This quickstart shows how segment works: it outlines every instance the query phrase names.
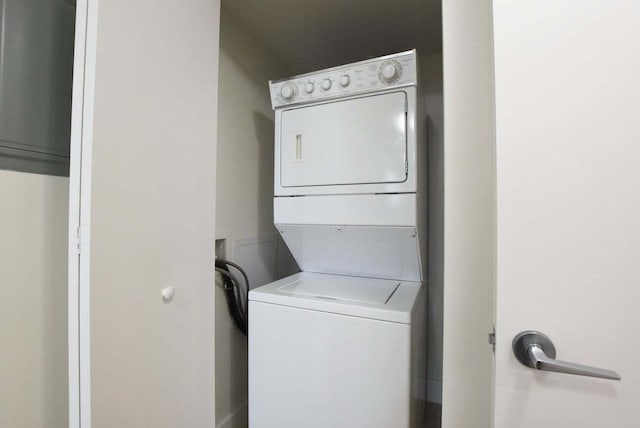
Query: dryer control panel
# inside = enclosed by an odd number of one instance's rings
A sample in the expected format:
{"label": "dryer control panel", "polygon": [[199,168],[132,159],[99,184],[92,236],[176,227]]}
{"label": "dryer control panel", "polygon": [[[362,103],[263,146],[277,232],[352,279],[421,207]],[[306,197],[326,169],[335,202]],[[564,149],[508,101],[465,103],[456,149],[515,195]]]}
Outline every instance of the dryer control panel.
{"label": "dryer control panel", "polygon": [[272,105],[274,109],[300,104],[316,102],[368,92],[373,92],[398,87],[417,86],[417,76],[416,49],[412,50],[335,67],[292,77],[269,82]]}

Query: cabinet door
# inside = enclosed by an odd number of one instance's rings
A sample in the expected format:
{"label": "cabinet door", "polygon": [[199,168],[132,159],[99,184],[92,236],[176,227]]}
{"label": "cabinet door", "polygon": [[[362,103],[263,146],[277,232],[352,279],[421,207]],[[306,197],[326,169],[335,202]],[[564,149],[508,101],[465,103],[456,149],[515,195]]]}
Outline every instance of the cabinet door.
{"label": "cabinet door", "polygon": [[[215,203],[219,2],[207,0],[190,0],[160,3],[149,0],[135,2],[101,1],[98,10],[92,157],[91,172],[91,189],[90,206],[91,227],[83,235],[90,235],[90,278],[91,426],[95,428],[128,427],[214,427],[214,209]],[[164,300],[161,292],[173,288],[174,297]]]}

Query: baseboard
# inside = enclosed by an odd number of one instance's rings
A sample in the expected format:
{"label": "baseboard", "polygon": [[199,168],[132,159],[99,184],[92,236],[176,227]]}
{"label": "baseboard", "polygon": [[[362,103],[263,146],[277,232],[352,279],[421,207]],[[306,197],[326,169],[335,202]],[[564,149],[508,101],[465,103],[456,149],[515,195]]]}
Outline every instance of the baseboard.
{"label": "baseboard", "polygon": [[427,378],[426,383],[427,401],[434,403],[442,404],[442,381],[439,379]]}
{"label": "baseboard", "polygon": [[216,428],[246,428],[248,425],[248,403],[244,402],[241,406],[218,422],[216,424]]}

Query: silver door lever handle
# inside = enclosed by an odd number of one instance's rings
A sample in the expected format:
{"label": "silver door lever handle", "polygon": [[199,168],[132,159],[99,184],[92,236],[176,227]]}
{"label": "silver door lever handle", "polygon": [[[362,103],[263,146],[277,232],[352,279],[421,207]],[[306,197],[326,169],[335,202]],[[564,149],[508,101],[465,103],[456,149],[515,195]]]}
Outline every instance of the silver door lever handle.
{"label": "silver door lever handle", "polygon": [[532,368],[540,370],[600,378],[615,380],[621,380],[620,375],[614,371],[603,369],[557,360],[555,359],[556,353],[555,347],[549,338],[545,335],[539,332],[533,331],[525,331],[516,335],[512,343],[512,347],[514,354],[520,363]]}

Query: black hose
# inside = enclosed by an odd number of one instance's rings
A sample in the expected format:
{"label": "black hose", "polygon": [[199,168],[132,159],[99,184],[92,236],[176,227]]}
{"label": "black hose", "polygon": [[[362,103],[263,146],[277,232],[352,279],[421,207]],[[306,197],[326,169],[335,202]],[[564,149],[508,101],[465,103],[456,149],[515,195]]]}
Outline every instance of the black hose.
{"label": "black hose", "polygon": [[245,313],[244,303],[242,299],[241,293],[242,291],[238,285],[238,282],[234,275],[225,267],[216,267],[216,271],[218,271],[224,278],[223,285],[234,290],[234,295],[237,300],[237,305],[241,313]]}
{"label": "black hose", "polygon": [[[221,263],[227,265],[231,266],[238,270],[242,275],[244,279],[244,282],[246,286],[245,290],[245,294],[247,297],[247,303],[248,301],[249,281],[247,276],[243,269],[238,265],[233,262],[220,258],[219,257],[216,261]],[[227,266],[227,270],[228,272],[228,268]]]}
{"label": "black hose", "polygon": [[216,268],[216,271],[220,273],[222,278],[223,288],[229,312],[235,325],[242,333],[246,335],[247,325],[242,308],[238,305],[239,299],[239,293],[238,295],[239,288],[234,281],[232,276],[222,268]]}
{"label": "black hose", "polygon": [[[249,284],[247,275],[240,266],[232,262],[223,259],[217,258],[215,262],[215,270],[220,273],[229,312],[236,327],[246,336],[248,329],[248,296]],[[241,284],[230,271],[229,266],[233,267],[241,273],[244,279],[244,290]]]}

